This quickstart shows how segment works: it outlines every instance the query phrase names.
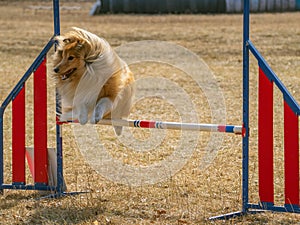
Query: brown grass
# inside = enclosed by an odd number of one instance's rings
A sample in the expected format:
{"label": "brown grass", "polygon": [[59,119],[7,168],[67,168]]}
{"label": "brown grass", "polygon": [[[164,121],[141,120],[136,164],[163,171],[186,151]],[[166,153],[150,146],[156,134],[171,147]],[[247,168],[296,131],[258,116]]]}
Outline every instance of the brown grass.
{"label": "brown grass", "polygon": [[[299,214],[266,213],[245,216],[227,221],[209,222],[208,217],[241,209],[241,136],[225,135],[223,143],[213,161],[204,169],[198,169],[204,156],[209,135],[201,132],[197,145],[185,166],[174,175],[165,180],[152,185],[130,186],[113,182],[96,173],[84,160],[77,145],[71,126],[64,126],[64,173],[69,191],[88,190],[90,193],[57,199],[33,200],[37,194],[30,191],[20,191],[6,190],[0,201],[1,224],[208,224],[212,223],[221,224],[299,224]],[[166,15],[162,16],[152,15],[104,15],[92,17],[88,16],[88,12],[93,2],[86,3],[64,3],[65,6],[78,5],[82,9],[71,11],[65,10],[61,12],[61,31],[67,31],[72,25],[87,29],[107,39],[114,47],[134,41],[147,40],[158,40],[171,42],[185,47],[202,58],[213,72],[224,97],[226,105],[226,119],[229,124],[242,124],[242,15]],[[36,3],[8,2],[0,2],[0,57],[1,61],[0,76],[0,99],[3,100],[32,62],[43,46],[52,35],[52,11],[43,9],[35,10],[27,7]],[[299,88],[300,76],[300,40],[299,13],[283,13],[281,14],[256,14],[251,17],[251,38],[275,71],[298,101],[300,100]],[[160,146],[150,152],[136,151],[120,142],[109,127],[97,127],[97,131],[104,146],[112,156],[128,165],[149,165],[164,159],[170,155],[178,144],[181,134],[177,132],[167,132]],[[137,78],[149,75],[161,76],[175,82],[187,92],[195,105],[198,120],[202,122],[210,122],[210,111],[202,91],[193,84],[193,80],[180,71],[170,67],[153,63],[145,63],[131,67]],[[256,61],[251,57],[251,97],[250,200],[254,203],[258,202],[257,189],[257,75]],[[176,120],[181,118],[175,108],[162,99],[148,98],[142,100],[133,108],[131,118]],[[276,92],[275,144],[276,166],[275,195],[276,203],[281,204],[283,200],[282,187],[283,178],[282,163],[282,129],[281,95]],[[5,137],[6,181],[10,182],[10,116],[6,115],[5,129],[7,133]],[[49,93],[51,106],[49,108],[49,146],[54,146],[54,133],[53,84],[49,79]],[[142,142],[151,135],[148,131],[133,130],[133,136]],[[28,85],[28,122],[30,128],[32,119],[30,102],[32,86]],[[32,130],[28,127],[28,146],[32,144]],[[51,6],[50,2],[41,2],[42,5]]]}

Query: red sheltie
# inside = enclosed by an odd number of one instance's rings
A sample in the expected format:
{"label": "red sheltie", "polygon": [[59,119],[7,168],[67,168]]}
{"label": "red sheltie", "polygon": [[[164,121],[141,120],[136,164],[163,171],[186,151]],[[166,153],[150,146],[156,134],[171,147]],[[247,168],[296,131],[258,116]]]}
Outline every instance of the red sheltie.
{"label": "red sheltie", "polygon": [[[60,116],[60,121],[73,120],[78,120],[81,124],[85,124],[89,121],[93,124],[104,118],[120,119],[128,117],[133,100],[135,90],[134,85],[134,76],[124,61],[118,57],[107,41],[89,32],[79,28],[74,27],[73,30],[64,35],[56,37],[58,43],[56,51],[53,56],[53,75],[55,79],[57,88],[62,100],[62,113]],[[120,135],[122,131],[122,127],[114,127],[117,134]]]}

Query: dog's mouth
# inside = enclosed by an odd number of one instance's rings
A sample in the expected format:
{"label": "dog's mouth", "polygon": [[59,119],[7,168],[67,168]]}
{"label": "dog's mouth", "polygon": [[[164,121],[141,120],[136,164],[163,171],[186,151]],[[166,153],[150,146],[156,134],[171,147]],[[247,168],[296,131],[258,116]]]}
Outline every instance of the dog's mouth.
{"label": "dog's mouth", "polygon": [[76,72],[76,68],[75,68],[68,70],[68,71],[61,75],[61,79],[64,80],[68,79],[75,70]]}

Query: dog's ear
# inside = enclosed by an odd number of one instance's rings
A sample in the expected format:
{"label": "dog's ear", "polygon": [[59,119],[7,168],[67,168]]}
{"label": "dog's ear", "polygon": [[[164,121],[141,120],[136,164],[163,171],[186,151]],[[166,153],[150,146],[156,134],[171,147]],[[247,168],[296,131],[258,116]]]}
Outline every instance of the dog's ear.
{"label": "dog's ear", "polygon": [[90,53],[90,49],[91,49],[90,45],[88,41],[82,39],[78,39],[77,42],[75,49],[79,52],[83,53],[84,58],[86,58]]}
{"label": "dog's ear", "polygon": [[65,44],[71,43],[72,42],[70,38],[64,38],[63,41]]}
{"label": "dog's ear", "polygon": [[71,39],[63,36],[57,36],[53,39],[59,43],[63,44],[67,44],[71,42]]}
{"label": "dog's ear", "polygon": [[84,46],[84,41],[80,40],[77,40],[76,50],[77,48],[77,50],[81,50]]}
{"label": "dog's ear", "polygon": [[71,37],[66,36],[68,37],[62,36],[57,36],[55,39],[61,43],[65,45],[71,43],[75,42],[75,39]]}

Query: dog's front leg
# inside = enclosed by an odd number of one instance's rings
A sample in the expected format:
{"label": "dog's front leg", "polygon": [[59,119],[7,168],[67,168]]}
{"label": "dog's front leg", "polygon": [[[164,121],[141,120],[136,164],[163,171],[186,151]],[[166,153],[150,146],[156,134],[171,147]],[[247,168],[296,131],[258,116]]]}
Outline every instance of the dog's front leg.
{"label": "dog's front leg", "polygon": [[93,114],[90,120],[91,123],[94,124],[95,124],[101,120],[105,114],[109,113],[112,109],[113,105],[113,102],[107,97],[103,98],[102,97],[96,105],[94,109]]}

